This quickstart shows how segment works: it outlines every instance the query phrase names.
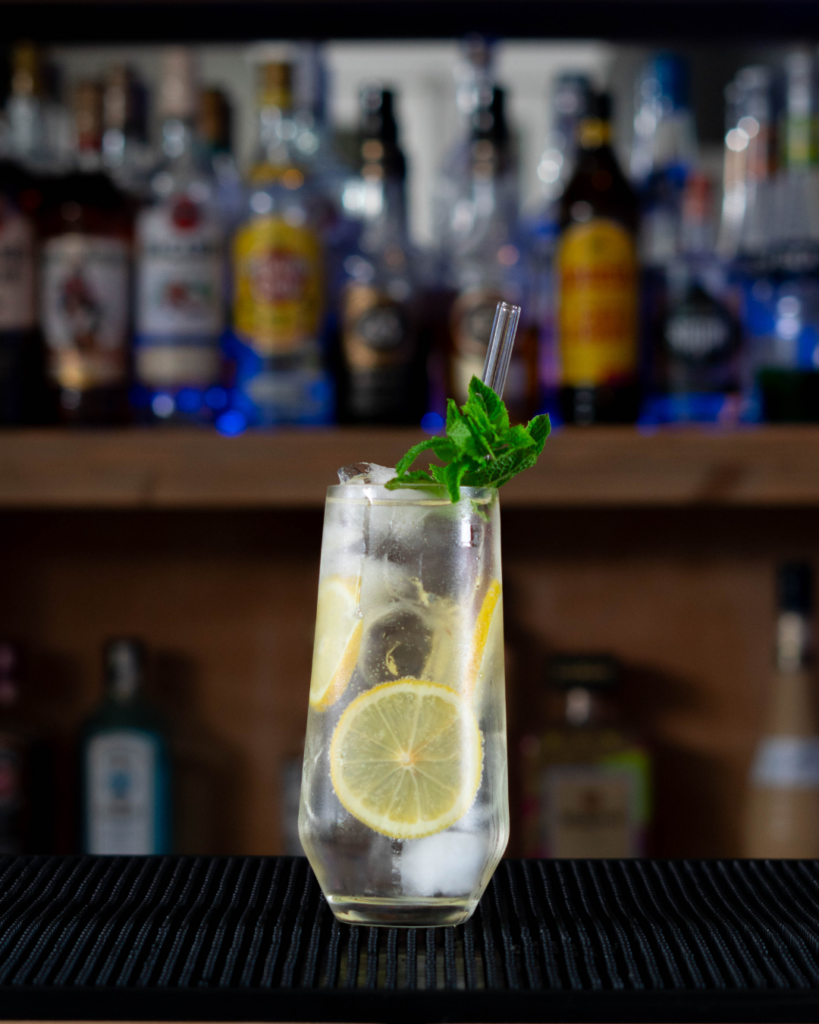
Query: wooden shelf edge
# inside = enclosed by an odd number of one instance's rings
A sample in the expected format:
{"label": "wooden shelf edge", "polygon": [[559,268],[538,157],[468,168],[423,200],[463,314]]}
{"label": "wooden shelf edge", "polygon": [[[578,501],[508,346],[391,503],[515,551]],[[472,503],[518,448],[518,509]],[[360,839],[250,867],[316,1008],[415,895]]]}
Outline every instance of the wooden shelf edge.
{"label": "wooden shelf edge", "polygon": [[[5,509],[247,509],[320,507],[339,465],[364,459],[391,466],[421,435],[417,429],[346,428],[248,433],[238,438],[225,438],[209,431],[131,429],[74,431],[51,429],[0,432],[0,508]],[[643,434],[632,428],[563,429],[550,438],[536,468],[521,475],[503,489],[503,507],[551,508],[633,506],[668,507],[819,506],[819,427],[793,426],[721,432],[694,429]]]}

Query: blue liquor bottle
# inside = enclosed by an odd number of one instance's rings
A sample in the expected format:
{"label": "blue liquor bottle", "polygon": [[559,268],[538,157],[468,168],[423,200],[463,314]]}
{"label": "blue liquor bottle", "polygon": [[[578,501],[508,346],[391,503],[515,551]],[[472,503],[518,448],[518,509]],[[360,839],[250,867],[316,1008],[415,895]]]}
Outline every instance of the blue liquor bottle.
{"label": "blue liquor bottle", "polygon": [[84,724],[81,739],[82,845],[84,852],[103,855],[144,855],[169,853],[172,845],[169,747],[163,720],[144,695],[145,651],[143,643],[133,639],[117,638],[107,642],[104,653],[106,693],[102,702]]}

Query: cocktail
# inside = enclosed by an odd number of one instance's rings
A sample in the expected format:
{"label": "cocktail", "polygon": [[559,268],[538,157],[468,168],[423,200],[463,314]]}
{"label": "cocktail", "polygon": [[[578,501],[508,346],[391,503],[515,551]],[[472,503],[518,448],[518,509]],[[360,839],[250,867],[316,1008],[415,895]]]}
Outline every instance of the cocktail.
{"label": "cocktail", "polygon": [[[391,926],[455,925],[469,918],[505,849],[509,828],[507,776],[499,503],[497,486],[537,457],[549,428],[545,417],[513,429],[498,395],[473,378],[470,402],[460,411],[451,405],[446,438],[433,439],[409,453],[395,471],[366,465],[347,466],[327,495],[299,825],[302,844],[336,918],[351,923]],[[412,460],[427,446],[449,464],[410,473]]]}

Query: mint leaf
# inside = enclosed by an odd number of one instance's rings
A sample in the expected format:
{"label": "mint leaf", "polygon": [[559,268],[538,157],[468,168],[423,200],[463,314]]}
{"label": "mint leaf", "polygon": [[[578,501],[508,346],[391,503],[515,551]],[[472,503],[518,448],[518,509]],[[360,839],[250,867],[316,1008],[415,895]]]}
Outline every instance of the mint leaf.
{"label": "mint leaf", "polygon": [[[473,375],[467,401],[460,409],[454,399],[447,402],[446,437],[433,437],[412,447],[397,465],[395,477],[385,485],[389,490],[438,484],[445,487],[452,502],[460,501],[460,487],[500,487],[519,473],[535,465],[552,428],[547,415],[538,415],[526,425],[511,426],[508,412],[501,398],[489,387]],[[410,469],[414,461],[425,451],[432,451],[443,464],[430,464],[428,471]]]}

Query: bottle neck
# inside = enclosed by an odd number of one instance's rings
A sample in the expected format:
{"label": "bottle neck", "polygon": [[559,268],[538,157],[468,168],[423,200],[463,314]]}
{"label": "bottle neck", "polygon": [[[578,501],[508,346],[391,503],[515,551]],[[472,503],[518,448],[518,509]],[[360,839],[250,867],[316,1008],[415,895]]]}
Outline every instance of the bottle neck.
{"label": "bottle neck", "polygon": [[585,118],[579,123],[578,136],[579,148],[584,151],[592,151],[611,146],[612,130],[610,121],[599,118]]}
{"label": "bottle neck", "polygon": [[812,622],[806,614],[795,611],[781,611],[777,620],[776,637],[776,663],[778,671],[785,674],[801,672],[810,667],[813,656]]}
{"label": "bottle neck", "polygon": [[258,113],[258,137],[257,164],[275,168],[284,168],[291,167],[299,162],[296,158],[295,141],[298,134],[298,128],[292,108],[283,106],[261,104]]}
{"label": "bottle neck", "polygon": [[162,126],[162,149],[163,155],[168,162],[170,168],[193,163],[194,157],[195,127],[193,119],[170,117],[164,120]]}
{"label": "bottle neck", "polygon": [[583,686],[575,686],[566,690],[564,696],[563,717],[565,724],[573,728],[580,728],[597,726],[611,719],[611,709],[605,696],[594,690]]}

